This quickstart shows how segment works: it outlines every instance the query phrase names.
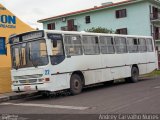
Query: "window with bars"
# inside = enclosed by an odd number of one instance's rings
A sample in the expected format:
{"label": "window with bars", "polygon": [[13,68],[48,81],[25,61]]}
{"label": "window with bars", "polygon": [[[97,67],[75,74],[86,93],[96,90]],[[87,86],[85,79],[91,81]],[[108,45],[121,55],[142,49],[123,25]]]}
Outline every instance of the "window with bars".
{"label": "window with bars", "polygon": [[64,40],[65,46],[66,54],[70,56],[78,55],[82,55],[83,54],[82,50],[81,37],[78,35],[65,35]]}
{"label": "window with bars", "polygon": [[138,50],[141,52],[146,52],[147,50],[146,42],[145,38],[141,38],[137,39],[139,40]]}
{"label": "window with bars", "polygon": [[120,28],[122,29],[117,29],[116,32],[118,34],[122,34],[127,35],[128,33],[127,28]]}
{"label": "window with bars", "polygon": [[86,16],[85,19],[86,24],[91,23],[90,16]]}
{"label": "window with bars", "polygon": [[126,42],[126,38],[122,37],[115,37],[115,44],[116,52],[119,53],[127,53],[127,47]]}
{"label": "window with bars", "polygon": [[147,49],[148,52],[153,52],[153,46],[152,39],[148,38],[146,39]]}
{"label": "window with bars", "polygon": [[127,10],[126,9],[122,9],[120,10],[116,10],[115,14],[116,12],[116,18],[122,18],[127,17]]}
{"label": "window with bars", "polygon": [[47,24],[47,29],[50,30],[55,30],[55,23],[49,23],[51,24]]}
{"label": "window with bars", "polygon": [[127,37],[127,42],[128,52],[133,53],[138,52],[138,42],[137,38],[135,38],[129,37],[128,39]]}
{"label": "window with bars", "polygon": [[83,42],[84,54],[89,55],[95,55],[100,53],[99,47],[98,38],[97,36],[83,36],[83,40],[82,38]]}
{"label": "window with bars", "polygon": [[100,43],[101,53],[104,54],[111,54],[115,52],[114,47],[113,38],[109,36],[101,36],[99,37]]}

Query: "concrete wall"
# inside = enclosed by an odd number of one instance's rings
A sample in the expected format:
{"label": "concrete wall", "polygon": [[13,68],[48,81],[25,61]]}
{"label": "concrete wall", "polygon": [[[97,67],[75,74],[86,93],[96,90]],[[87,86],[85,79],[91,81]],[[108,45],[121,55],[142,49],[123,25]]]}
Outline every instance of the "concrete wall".
{"label": "concrete wall", "polygon": [[[10,74],[11,64],[10,47],[10,45],[7,45],[7,54],[8,52],[7,56],[5,55],[0,55],[0,93],[9,92],[11,91],[11,79]],[[5,37],[6,39],[6,43],[8,43],[8,37],[12,34],[16,34],[32,30],[34,29],[32,28],[26,24],[21,21],[21,20],[16,17],[16,24],[13,25],[17,27],[15,28],[6,28],[0,27],[0,37]],[[13,14],[9,11],[6,9],[4,10],[0,10],[0,14],[3,15],[9,15],[13,16]],[[0,7],[3,8],[4,8],[3,5],[0,4]],[[2,23],[0,22],[0,24],[4,24]],[[6,23],[5,25],[7,25]]]}

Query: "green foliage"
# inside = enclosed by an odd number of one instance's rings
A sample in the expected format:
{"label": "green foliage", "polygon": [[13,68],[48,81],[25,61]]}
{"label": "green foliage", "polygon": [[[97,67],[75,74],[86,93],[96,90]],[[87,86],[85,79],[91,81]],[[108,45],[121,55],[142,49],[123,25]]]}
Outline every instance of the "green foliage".
{"label": "green foliage", "polygon": [[160,70],[156,70],[152,72],[144,75],[140,75],[143,77],[149,77],[160,76]]}
{"label": "green foliage", "polygon": [[111,29],[110,29],[99,27],[95,28],[95,27],[90,28],[92,29],[87,29],[86,32],[100,33],[116,33]]}

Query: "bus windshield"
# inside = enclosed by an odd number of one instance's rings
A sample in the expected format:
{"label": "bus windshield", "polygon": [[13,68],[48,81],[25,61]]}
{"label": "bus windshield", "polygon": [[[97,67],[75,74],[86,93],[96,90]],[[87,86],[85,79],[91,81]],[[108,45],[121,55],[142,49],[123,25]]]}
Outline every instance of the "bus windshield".
{"label": "bus windshield", "polygon": [[14,45],[11,46],[12,60],[12,68],[16,69],[21,68],[30,67],[34,67],[47,65],[49,61],[48,62],[48,57],[47,52],[46,43],[44,39],[39,39],[41,40],[31,41],[27,42]]}

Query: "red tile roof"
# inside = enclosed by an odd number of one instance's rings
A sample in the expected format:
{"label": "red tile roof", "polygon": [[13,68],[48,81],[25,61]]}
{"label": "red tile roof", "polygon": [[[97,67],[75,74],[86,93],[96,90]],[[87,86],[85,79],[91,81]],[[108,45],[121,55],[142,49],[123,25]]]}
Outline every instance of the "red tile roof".
{"label": "red tile roof", "polygon": [[91,8],[77,11],[64,14],[60,15],[47,18],[39,20],[37,21],[41,23],[42,22],[55,19],[65,17],[74,15],[83,13],[92,11],[97,10],[99,10],[105,8],[117,6],[124,4],[127,4],[132,3],[137,1],[135,0],[126,0],[124,1],[115,3],[102,6]]}

